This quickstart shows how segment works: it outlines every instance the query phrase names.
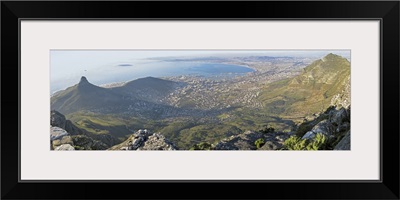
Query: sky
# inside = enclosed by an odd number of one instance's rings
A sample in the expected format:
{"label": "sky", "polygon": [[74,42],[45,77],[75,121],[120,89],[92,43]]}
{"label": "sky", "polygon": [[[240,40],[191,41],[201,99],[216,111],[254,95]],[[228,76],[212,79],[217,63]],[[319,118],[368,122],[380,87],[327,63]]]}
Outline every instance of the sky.
{"label": "sky", "polygon": [[321,51],[306,50],[300,51],[270,51],[262,50],[240,51],[234,50],[230,51],[222,50],[205,50],[207,51],[191,50],[176,51],[168,50],[86,50],[50,50],[50,83],[52,92],[71,86],[77,83],[81,76],[91,76],[91,81],[101,83],[101,77],[113,74],[114,66],[122,64],[131,64],[135,63],[146,62],[146,59],[157,57],[184,57],[207,56],[229,56],[252,55],[283,56],[297,56],[301,57],[305,56],[322,57],[329,53],[334,53],[350,59],[350,51],[331,51],[327,50]]}

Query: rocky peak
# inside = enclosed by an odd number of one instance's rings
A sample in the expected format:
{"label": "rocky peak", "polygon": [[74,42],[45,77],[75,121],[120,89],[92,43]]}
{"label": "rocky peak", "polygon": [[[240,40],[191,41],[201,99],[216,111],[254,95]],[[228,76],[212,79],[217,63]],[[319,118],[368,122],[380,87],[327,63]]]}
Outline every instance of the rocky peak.
{"label": "rocky peak", "polygon": [[324,60],[329,60],[338,59],[342,59],[342,57],[338,55],[331,53],[330,53],[324,57]]}
{"label": "rocky peak", "polygon": [[86,77],[84,76],[82,76],[80,80],[79,85],[86,84],[88,84],[89,83]]}
{"label": "rocky peak", "polygon": [[82,76],[77,86],[79,90],[84,90],[82,91],[87,92],[93,89],[93,87],[95,87],[94,85],[89,82],[85,76]]}

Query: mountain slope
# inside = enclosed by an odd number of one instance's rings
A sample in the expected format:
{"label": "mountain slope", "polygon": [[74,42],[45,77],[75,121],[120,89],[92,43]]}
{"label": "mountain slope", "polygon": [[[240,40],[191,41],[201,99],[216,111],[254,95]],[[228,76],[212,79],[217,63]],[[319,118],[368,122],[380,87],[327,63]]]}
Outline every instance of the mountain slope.
{"label": "mountain slope", "polygon": [[[333,97],[344,92],[350,92],[345,88],[350,88],[350,64],[348,60],[337,55],[329,54],[321,59],[317,60],[305,68],[301,74],[292,78],[279,81],[270,84],[263,88],[262,92],[259,98],[263,103],[265,108],[269,113],[281,116],[302,117],[316,113],[321,112],[330,106]],[[349,93],[346,98],[350,98]]]}
{"label": "mountain slope", "polygon": [[138,99],[150,102],[157,103],[162,103],[163,101],[170,93],[175,91],[179,86],[183,86],[184,84],[152,77],[146,77],[131,81],[126,83],[120,87],[111,88],[111,90],[128,98],[133,99]]}
{"label": "mountain slope", "polygon": [[64,114],[68,114],[76,111],[83,110],[99,109],[105,106],[112,105],[117,105],[121,103],[122,96],[116,93],[109,89],[99,87],[92,84],[87,81],[86,77],[82,77],[79,83],[65,90],[54,95],[51,99],[51,109],[56,110]]}
{"label": "mountain slope", "polygon": [[[150,77],[148,77],[131,81],[119,87],[109,88],[103,88],[89,83],[86,77],[82,77],[79,83],[62,91],[57,93],[51,97],[51,109],[56,110],[66,115],[75,112],[85,110],[106,113],[116,113],[125,111],[132,105],[137,105],[142,107],[145,109],[142,105],[148,105],[145,107],[159,107],[168,95],[178,87],[183,85],[183,84],[171,81]],[[159,105],[153,105],[155,104],[161,104]]]}

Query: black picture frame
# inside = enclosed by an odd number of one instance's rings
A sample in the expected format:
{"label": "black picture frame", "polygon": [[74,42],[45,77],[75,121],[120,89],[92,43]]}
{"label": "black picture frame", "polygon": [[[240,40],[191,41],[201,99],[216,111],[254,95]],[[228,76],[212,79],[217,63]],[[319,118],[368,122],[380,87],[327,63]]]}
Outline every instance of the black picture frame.
{"label": "black picture frame", "polygon": [[[206,199],[210,198],[227,199],[391,199],[399,199],[399,13],[400,3],[396,1],[274,1],[265,1],[243,2],[235,1],[171,2],[105,1],[1,1],[1,89],[2,93],[1,138],[1,199],[8,199],[165,199]],[[361,19],[381,19],[381,144],[382,148],[381,161],[381,181],[334,182],[312,181],[170,181],[122,182],[71,181],[49,182],[19,182],[19,148],[18,133],[21,129],[19,121],[21,111],[20,102],[19,47],[19,19],[134,19],[170,19],[193,20],[234,19],[238,20],[255,19],[305,19],[309,20],[332,19],[338,20]]]}

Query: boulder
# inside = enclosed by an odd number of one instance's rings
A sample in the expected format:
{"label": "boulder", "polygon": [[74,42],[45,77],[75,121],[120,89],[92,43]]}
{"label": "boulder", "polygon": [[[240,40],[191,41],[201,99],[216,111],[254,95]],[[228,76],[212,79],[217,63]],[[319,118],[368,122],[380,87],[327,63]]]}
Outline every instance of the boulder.
{"label": "boulder", "polygon": [[52,126],[51,128],[50,126],[50,140],[52,141],[60,139],[65,136],[69,135],[69,133],[63,129],[59,127]]}
{"label": "boulder", "polygon": [[57,139],[58,140],[54,140],[53,139],[52,144],[53,149],[58,148],[56,147],[61,145],[61,140]]}
{"label": "boulder", "polygon": [[59,146],[65,144],[69,144],[73,146],[74,144],[71,137],[68,132],[61,128],[57,127],[50,127],[50,136],[51,150],[55,149]]}
{"label": "boulder", "polygon": [[63,144],[55,148],[55,151],[71,151],[75,150],[75,148],[69,144]]}
{"label": "boulder", "polygon": [[72,137],[70,136],[65,136],[63,137],[62,137],[60,142],[62,143],[60,144],[67,144],[74,145],[73,140],[72,142]]}
{"label": "boulder", "polygon": [[327,120],[323,120],[313,127],[311,131],[315,133],[316,134],[320,133],[325,135],[326,136],[331,136],[334,132],[334,128],[332,124]]}
{"label": "boulder", "polygon": [[168,140],[162,135],[157,133],[154,134],[148,137],[147,141],[145,141],[143,146],[138,149],[142,150],[177,150],[177,149],[173,143],[172,143]]}
{"label": "boulder", "polygon": [[304,139],[311,139],[315,137],[316,133],[312,132],[314,131],[309,131],[301,138]]}

